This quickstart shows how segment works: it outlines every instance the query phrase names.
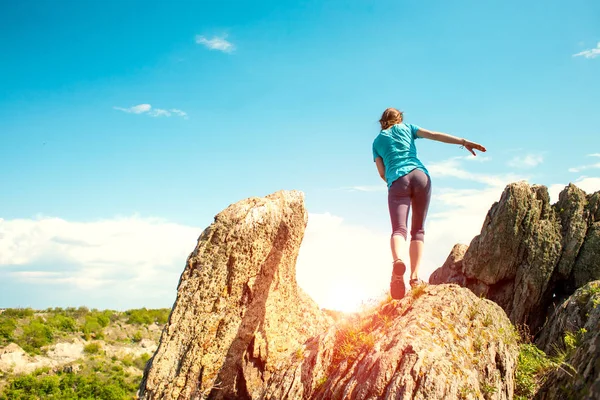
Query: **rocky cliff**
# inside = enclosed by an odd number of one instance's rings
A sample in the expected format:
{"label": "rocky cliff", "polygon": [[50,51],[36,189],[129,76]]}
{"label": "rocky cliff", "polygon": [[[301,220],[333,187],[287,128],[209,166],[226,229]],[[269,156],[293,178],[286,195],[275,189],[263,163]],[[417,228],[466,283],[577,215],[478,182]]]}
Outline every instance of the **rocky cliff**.
{"label": "rocky cliff", "polygon": [[176,301],[156,352],[146,367],[139,394],[142,399],[395,399],[405,398],[426,399],[511,399],[514,386],[513,379],[517,353],[516,335],[504,311],[493,302],[479,298],[469,290],[455,285],[423,286],[414,289],[401,301],[387,300],[360,315],[346,316],[335,322],[298,288],[295,278],[295,262],[307,220],[302,194],[296,192],[279,192],[264,198],[251,198],[232,205],[215,217],[215,222],[203,232],[182,273]]}
{"label": "rocky cliff", "polygon": [[430,275],[430,283],[438,284],[452,282],[471,289],[474,293],[491,299],[504,309],[514,324],[525,325],[535,336],[535,343],[557,360],[558,368],[550,372],[537,395],[539,399],[600,399],[600,339],[599,333],[600,307],[600,239],[600,192],[588,195],[572,184],[561,191],[558,203],[551,205],[546,187],[519,182],[507,186],[498,202],[493,205],[487,215],[480,234],[474,238],[469,246],[455,245],[443,266]]}
{"label": "rocky cliff", "polygon": [[573,185],[568,186],[561,192],[558,203],[551,205],[546,187],[519,182],[508,185],[498,202],[493,205],[487,215],[480,234],[473,239],[468,247],[460,245],[452,251],[445,264],[431,275],[430,282],[435,284],[453,282],[465,287],[498,303],[506,312],[514,324],[527,324],[533,332],[537,332],[552,312],[554,305],[568,297],[578,288],[590,281],[600,279],[600,266],[598,259],[600,252],[600,192],[588,196],[580,189]]}
{"label": "rocky cliff", "polygon": [[307,221],[307,215],[302,194],[298,192],[279,192],[264,198],[251,198],[232,205],[217,215],[214,222],[200,236],[197,246],[190,256],[180,279],[176,301],[157,350],[146,369],[140,392],[141,399],[257,398],[278,363],[286,359],[308,339],[321,333],[331,324],[331,319],[296,285],[295,264]]}

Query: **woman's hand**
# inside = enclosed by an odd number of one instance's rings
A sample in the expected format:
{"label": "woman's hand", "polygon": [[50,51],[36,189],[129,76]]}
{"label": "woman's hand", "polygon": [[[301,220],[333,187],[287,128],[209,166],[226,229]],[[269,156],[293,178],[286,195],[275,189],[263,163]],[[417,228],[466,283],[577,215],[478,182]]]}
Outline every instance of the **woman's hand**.
{"label": "woman's hand", "polygon": [[465,139],[462,145],[465,148],[473,154],[473,156],[476,156],[475,149],[480,151],[482,152],[486,152],[486,148],[483,146],[477,143],[469,141]]}

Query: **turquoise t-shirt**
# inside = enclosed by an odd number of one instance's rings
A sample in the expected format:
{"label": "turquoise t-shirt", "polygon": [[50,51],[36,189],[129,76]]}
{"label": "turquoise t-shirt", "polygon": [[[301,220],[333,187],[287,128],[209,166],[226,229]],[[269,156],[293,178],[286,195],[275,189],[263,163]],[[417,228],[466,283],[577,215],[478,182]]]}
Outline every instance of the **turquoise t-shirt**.
{"label": "turquoise t-shirt", "polygon": [[411,124],[400,123],[380,132],[373,142],[373,159],[380,157],[383,159],[387,184],[389,188],[394,181],[417,168],[429,175],[428,171],[417,157],[417,152],[414,140],[418,138],[417,133],[419,127],[415,125]]}

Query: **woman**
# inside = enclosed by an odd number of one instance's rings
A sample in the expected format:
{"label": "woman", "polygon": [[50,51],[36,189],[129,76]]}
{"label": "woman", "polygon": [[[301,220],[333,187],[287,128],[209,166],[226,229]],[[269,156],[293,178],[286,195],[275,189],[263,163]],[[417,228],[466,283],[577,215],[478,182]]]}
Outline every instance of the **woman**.
{"label": "woman", "polygon": [[411,238],[409,253],[411,268],[410,283],[411,287],[424,283],[417,277],[424,246],[424,225],[431,195],[431,182],[428,171],[417,157],[415,139],[424,138],[451,144],[459,144],[476,156],[475,149],[483,152],[487,149],[479,144],[443,133],[426,130],[417,126],[403,123],[403,113],[394,108],[387,108],[380,119],[381,130],[373,143],[373,156],[380,176],[388,184],[388,204],[392,226],[391,245],[393,260],[393,268],[390,286],[392,299],[400,299],[405,295],[404,275],[406,267],[400,256],[402,248],[406,245],[408,215],[411,205],[413,209],[411,227]]}

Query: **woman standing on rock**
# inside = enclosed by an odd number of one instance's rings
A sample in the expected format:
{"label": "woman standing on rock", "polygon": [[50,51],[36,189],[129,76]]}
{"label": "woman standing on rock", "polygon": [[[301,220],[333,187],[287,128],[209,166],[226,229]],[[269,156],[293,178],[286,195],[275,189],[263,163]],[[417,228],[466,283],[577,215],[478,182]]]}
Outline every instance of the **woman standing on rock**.
{"label": "woman standing on rock", "polygon": [[411,238],[409,253],[411,267],[410,286],[415,286],[423,282],[418,277],[418,270],[424,248],[424,225],[431,194],[431,182],[428,171],[417,157],[415,139],[424,138],[451,144],[459,144],[476,156],[475,149],[483,152],[487,149],[479,144],[443,133],[426,130],[417,126],[403,122],[403,113],[394,108],[387,108],[380,118],[381,130],[373,143],[373,156],[380,176],[388,184],[388,204],[392,226],[391,245],[393,260],[393,268],[390,287],[391,297],[399,300],[405,295],[404,275],[406,267],[400,256],[401,250],[406,243],[408,215],[411,205],[413,209],[411,227]]}

